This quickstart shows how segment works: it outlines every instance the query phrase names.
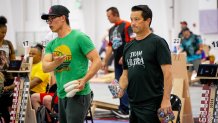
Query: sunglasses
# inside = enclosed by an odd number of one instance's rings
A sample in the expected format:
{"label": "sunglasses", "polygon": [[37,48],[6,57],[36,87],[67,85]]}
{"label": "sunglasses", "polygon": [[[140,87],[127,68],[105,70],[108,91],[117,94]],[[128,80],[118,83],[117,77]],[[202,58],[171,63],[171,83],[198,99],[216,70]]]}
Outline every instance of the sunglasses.
{"label": "sunglasses", "polygon": [[48,22],[52,23],[52,21],[56,18],[61,16],[49,16],[47,20],[46,19],[46,23],[50,23]]}

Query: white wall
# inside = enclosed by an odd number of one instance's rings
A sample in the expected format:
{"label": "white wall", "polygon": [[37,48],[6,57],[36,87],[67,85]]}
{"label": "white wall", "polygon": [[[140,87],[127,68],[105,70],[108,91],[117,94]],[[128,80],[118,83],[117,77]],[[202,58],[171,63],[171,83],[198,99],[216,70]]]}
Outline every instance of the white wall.
{"label": "white wall", "polygon": [[11,1],[9,0],[0,0],[0,16],[4,16],[6,17],[8,22],[7,23],[7,33],[5,39],[7,39],[11,41],[16,48],[15,37],[15,32],[14,23],[14,19],[15,19],[12,13],[12,9],[9,9],[13,7]]}
{"label": "white wall", "polygon": [[[212,10],[210,9],[215,10],[217,9],[217,0],[201,0],[199,3],[199,11],[202,10]],[[218,38],[218,34],[202,34],[202,36],[204,39],[204,43],[209,44],[211,44],[212,41],[216,41]]]}
{"label": "white wall", "polygon": [[125,20],[130,21],[130,19],[131,7],[135,5],[142,4],[148,4],[151,9],[152,9],[153,13],[153,21],[151,27],[154,29],[155,33],[167,39],[168,40],[169,39],[168,34],[169,36],[168,25],[168,16],[166,12],[166,1],[154,0],[126,0],[109,0],[111,1],[105,0],[84,0],[83,3],[83,10],[85,17],[85,27],[87,32],[91,37],[94,41],[98,49],[101,45],[101,40],[105,33],[107,29],[111,27],[112,25],[108,20],[106,16],[106,11],[109,7],[113,6],[118,8],[120,15],[121,19]]}
{"label": "white wall", "polygon": [[97,30],[96,26],[99,24],[96,22],[97,18],[95,17],[99,16],[96,11],[97,4],[96,6],[97,1],[95,0],[83,0],[82,3],[82,10],[84,17],[84,23],[85,33],[90,36],[90,37],[95,44],[98,44],[98,40],[97,38],[98,36],[96,34]]}
{"label": "white wall", "polygon": [[[216,41],[214,42],[218,41],[218,34],[201,34],[204,40],[204,43],[209,45],[211,46],[211,50],[210,53],[214,55],[215,55],[216,60],[215,60],[217,63],[218,59],[218,47],[214,47],[212,46],[212,42]],[[212,10],[210,9],[216,10],[217,8],[217,0],[201,0],[199,3],[199,10]]]}
{"label": "white wall", "polygon": [[[175,20],[176,24],[176,28],[177,34],[179,33],[180,29],[180,22],[184,20],[188,22],[188,26],[190,29],[191,30],[195,33],[199,34],[199,3],[198,5],[199,1],[200,0],[175,0],[176,4],[175,6],[176,10],[176,18]],[[197,26],[195,29],[193,26],[193,25],[195,22]]]}
{"label": "white wall", "polygon": [[[177,37],[180,30],[180,21],[183,20],[187,21],[190,29],[195,33],[200,34],[199,29],[199,10],[212,9],[217,9],[217,0],[174,0],[175,4],[174,8],[175,18],[172,17],[172,0],[0,0],[0,15],[5,15],[8,19],[8,32],[6,38],[13,42],[14,46],[19,45],[20,42],[27,40],[34,40],[38,41],[42,40],[46,33],[50,30],[45,22],[39,18],[43,12],[47,12],[51,5],[57,4],[61,4],[67,7],[71,11],[70,16],[70,21],[72,29],[79,29],[84,32],[88,34],[96,45],[98,49],[101,45],[101,39],[105,33],[106,29],[110,28],[112,26],[107,19],[106,14],[106,9],[112,6],[118,7],[122,19],[130,21],[130,17],[131,7],[138,4],[147,4],[152,9],[153,13],[153,21],[151,26],[154,30],[155,33],[161,36],[167,40],[169,44],[172,39]],[[207,43],[218,39],[218,34],[203,35],[202,35]],[[198,26],[192,27],[194,22]],[[81,2],[81,6],[78,8],[79,2]]]}
{"label": "white wall", "polygon": [[66,6],[70,11],[70,18],[69,18],[71,25],[72,28],[82,30],[80,31],[85,31],[84,24],[84,16],[82,11],[79,7],[79,0],[0,0],[0,15],[3,15],[7,17],[8,21],[8,32],[5,38],[11,40],[16,49],[18,49],[17,55],[23,54],[23,48],[16,48],[16,46],[21,47],[22,47],[22,42],[24,41],[37,42],[41,42],[50,30],[48,26],[45,21],[41,20],[41,14],[44,13],[48,13],[48,11],[51,5],[60,4]]}

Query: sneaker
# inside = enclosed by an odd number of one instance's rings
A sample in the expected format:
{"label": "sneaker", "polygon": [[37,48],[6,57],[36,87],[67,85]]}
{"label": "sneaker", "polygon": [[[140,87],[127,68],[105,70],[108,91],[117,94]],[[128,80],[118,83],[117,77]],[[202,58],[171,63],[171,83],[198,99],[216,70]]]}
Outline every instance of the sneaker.
{"label": "sneaker", "polygon": [[112,114],[113,112],[118,118],[122,118],[126,119],[129,118],[129,114],[125,113],[124,113],[121,111],[120,110],[116,111],[112,110]]}

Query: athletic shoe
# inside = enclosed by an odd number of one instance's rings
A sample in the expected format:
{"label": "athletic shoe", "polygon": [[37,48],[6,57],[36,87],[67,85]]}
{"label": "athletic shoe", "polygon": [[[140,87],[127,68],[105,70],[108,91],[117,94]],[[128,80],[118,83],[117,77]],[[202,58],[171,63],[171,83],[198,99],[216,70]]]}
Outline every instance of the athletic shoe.
{"label": "athletic shoe", "polygon": [[129,118],[129,114],[125,113],[123,113],[123,112],[119,110],[117,111],[112,110],[112,114],[113,113],[119,118],[128,119]]}

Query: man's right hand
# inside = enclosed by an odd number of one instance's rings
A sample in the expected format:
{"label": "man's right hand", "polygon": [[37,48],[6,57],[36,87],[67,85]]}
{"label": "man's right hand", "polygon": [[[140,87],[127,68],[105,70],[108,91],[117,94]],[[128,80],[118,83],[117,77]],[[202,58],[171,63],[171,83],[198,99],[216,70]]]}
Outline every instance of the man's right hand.
{"label": "man's right hand", "polygon": [[66,55],[62,55],[64,56],[54,56],[53,59],[55,63],[59,65],[63,63],[65,61]]}

